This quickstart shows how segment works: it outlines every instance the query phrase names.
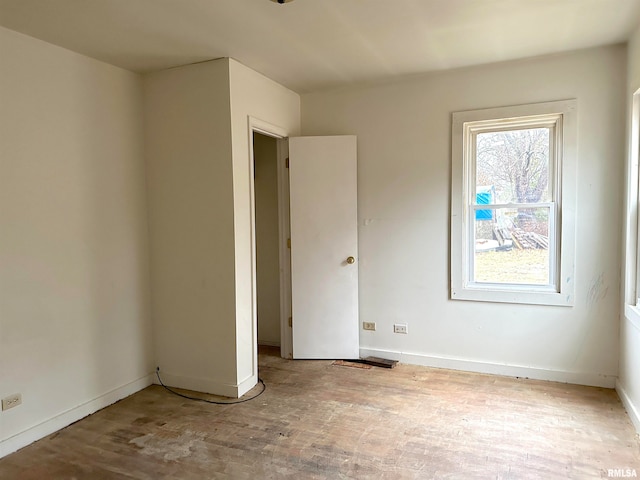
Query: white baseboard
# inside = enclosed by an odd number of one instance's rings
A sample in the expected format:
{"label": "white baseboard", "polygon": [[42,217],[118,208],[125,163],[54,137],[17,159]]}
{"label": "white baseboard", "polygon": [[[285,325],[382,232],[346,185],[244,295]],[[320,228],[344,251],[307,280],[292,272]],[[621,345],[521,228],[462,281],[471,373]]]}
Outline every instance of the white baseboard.
{"label": "white baseboard", "polygon": [[506,376],[526,378],[609,388],[615,388],[617,379],[616,375],[608,375],[580,372],[563,371],[515,365],[505,365],[471,360],[411,353],[389,351],[377,349],[361,348],[360,353],[362,358],[370,356],[392,359],[403,363],[423,366]]}
{"label": "white baseboard", "polygon": [[147,375],[140,378],[68,410],[8,438],[4,440],[0,441],[0,458],[12,453],[65,427],[91,414],[147,387],[152,384],[152,375]]}
{"label": "white baseboard", "polygon": [[631,420],[635,428],[637,433],[640,434],[640,406],[636,406],[619,381],[616,381],[616,390]]}
{"label": "white baseboard", "polygon": [[[161,370],[160,374],[162,381],[166,386],[194,391],[233,398],[239,398],[239,393],[241,385],[228,384],[217,380],[189,377],[167,373]],[[155,374],[154,376],[154,383],[159,384]]]}

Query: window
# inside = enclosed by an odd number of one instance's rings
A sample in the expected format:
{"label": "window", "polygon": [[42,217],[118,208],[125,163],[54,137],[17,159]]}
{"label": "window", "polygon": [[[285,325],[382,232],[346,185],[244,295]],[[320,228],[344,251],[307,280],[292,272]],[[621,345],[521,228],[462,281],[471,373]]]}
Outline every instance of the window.
{"label": "window", "polygon": [[640,89],[633,93],[631,109],[631,122],[627,179],[628,183],[627,200],[627,211],[625,221],[626,259],[624,263],[625,277],[625,303],[640,308],[640,215],[637,210],[640,203],[640,177],[639,173],[640,153]]}
{"label": "window", "polygon": [[640,204],[640,177],[639,173],[640,149],[640,89],[633,93],[631,109],[631,121],[629,149],[629,156],[627,166],[627,196],[626,201],[624,235],[625,241],[624,260],[623,264],[624,278],[625,317],[634,324],[640,328],[640,216],[638,208]]}
{"label": "window", "polygon": [[452,126],[451,299],[555,305],[573,305],[573,277],[576,152],[576,100],[554,102],[454,113]]}

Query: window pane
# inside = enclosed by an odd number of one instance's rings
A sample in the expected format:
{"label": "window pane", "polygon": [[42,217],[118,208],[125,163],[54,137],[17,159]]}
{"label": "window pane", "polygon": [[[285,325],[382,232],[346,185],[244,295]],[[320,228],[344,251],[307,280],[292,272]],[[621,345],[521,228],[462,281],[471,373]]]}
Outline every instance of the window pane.
{"label": "window pane", "polygon": [[[477,209],[475,221],[475,246],[473,260],[474,282],[483,283],[550,285],[549,256],[549,207],[540,207],[514,209],[498,208]],[[489,212],[489,218],[480,218],[479,212]]]}
{"label": "window pane", "polygon": [[[549,172],[550,128],[534,128],[528,129],[480,133],[476,137],[476,190],[478,203],[526,203],[547,202],[552,200],[549,191]],[[480,202],[480,195],[492,196],[492,201]]]}

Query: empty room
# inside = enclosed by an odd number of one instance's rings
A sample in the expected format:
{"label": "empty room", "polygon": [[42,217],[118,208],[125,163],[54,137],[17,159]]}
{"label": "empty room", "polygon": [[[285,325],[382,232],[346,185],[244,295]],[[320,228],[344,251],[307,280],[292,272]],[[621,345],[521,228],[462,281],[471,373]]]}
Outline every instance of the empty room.
{"label": "empty room", "polygon": [[5,479],[442,479],[545,479],[634,478],[640,474],[640,0],[0,0],[0,478]]}

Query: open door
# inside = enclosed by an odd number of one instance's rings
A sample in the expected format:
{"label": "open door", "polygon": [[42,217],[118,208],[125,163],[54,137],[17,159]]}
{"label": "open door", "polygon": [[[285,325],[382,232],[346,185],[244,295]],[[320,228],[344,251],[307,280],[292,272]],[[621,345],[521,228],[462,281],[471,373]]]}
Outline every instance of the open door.
{"label": "open door", "polygon": [[293,359],[359,359],[358,269],[357,214],[357,161],[355,136],[335,136],[331,137],[298,137],[289,139],[290,215],[291,235],[291,276]]}

